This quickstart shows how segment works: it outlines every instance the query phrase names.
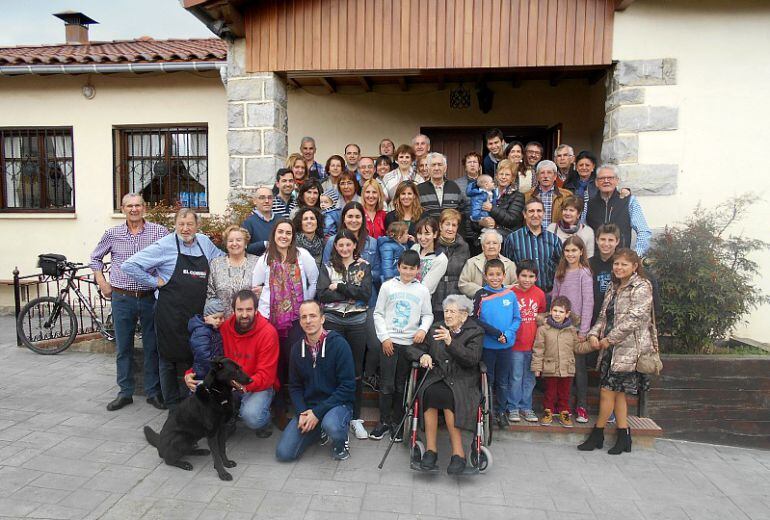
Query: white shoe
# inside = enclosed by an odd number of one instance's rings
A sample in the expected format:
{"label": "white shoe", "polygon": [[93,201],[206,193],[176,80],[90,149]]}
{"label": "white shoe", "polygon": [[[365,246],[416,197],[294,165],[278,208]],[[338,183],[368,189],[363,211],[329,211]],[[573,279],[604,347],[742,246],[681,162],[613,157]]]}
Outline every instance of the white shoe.
{"label": "white shoe", "polygon": [[357,420],[350,420],[350,429],[355,435],[356,439],[368,439],[369,435],[367,431],[364,426],[364,422],[361,418]]}

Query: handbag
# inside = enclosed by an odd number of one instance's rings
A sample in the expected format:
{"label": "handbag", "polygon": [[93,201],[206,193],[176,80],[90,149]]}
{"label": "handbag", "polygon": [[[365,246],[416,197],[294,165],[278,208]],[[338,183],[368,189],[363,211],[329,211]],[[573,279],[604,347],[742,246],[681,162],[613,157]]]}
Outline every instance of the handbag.
{"label": "handbag", "polygon": [[652,308],[650,329],[650,333],[652,338],[653,349],[641,352],[637,361],[636,367],[636,371],[643,374],[652,375],[659,375],[663,368],[663,365],[659,353],[659,347],[657,335],[657,329],[655,323],[655,315],[654,304]]}

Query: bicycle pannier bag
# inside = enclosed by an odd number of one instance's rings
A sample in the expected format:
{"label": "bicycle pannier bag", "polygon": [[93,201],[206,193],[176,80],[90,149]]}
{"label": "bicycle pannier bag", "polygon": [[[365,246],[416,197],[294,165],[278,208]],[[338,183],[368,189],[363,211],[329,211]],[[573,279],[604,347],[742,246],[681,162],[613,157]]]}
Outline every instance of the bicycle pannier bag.
{"label": "bicycle pannier bag", "polygon": [[66,261],[66,257],[64,255],[50,253],[39,255],[38,267],[40,267],[44,275],[56,277],[59,277],[63,275]]}

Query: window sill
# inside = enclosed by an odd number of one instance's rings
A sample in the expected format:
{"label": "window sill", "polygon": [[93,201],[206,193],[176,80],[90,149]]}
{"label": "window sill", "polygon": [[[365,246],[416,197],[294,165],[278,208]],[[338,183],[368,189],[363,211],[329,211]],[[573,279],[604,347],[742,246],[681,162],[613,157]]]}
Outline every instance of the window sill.
{"label": "window sill", "polygon": [[[126,216],[122,213],[114,213],[110,217],[114,220],[120,220],[122,221],[126,219]],[[207,218],[211,216],[211,214],[209,213],[198,213],[198,216]],[[173,212],[169,214],[173,214]]]}
{"label": "window sill", "polygon": [[48,212],[50,213],[42,212],[38,213],[32,212],[21,212],[17,213],[9,212],[0,212],[0,220],[57,220],[61,219],[66,220],[73,220],[77,218],[76,213],[64,213]]}

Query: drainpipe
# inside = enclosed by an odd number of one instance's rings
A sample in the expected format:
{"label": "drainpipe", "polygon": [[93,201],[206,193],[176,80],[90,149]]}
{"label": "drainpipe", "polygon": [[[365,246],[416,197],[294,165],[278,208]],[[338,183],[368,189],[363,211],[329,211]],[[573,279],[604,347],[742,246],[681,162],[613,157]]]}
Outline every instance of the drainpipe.
{"label": "drainpipe", "polygon": [[200,62],[167,62],[147,63],[93,64],[27,65],[16,65],[0,66],[0,76],[59,74],[102,74],[125,73],[137,73],[162,72],[166,73],[177,72],[200,72],[225,69],[226,65],[225,61],[202,61]]}

